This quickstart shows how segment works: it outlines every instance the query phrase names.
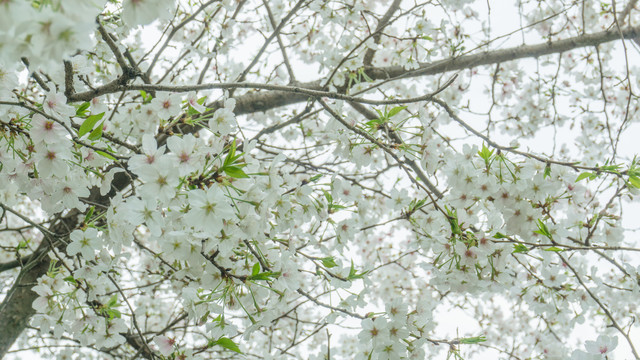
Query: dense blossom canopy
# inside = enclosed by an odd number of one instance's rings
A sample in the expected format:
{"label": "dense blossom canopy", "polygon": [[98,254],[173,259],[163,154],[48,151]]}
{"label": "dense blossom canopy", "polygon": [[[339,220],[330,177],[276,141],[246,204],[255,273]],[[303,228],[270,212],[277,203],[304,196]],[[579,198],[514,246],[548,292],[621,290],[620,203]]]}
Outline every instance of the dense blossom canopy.
{"label": "dense blossom canopy", "polygon": [[522,0],[516,1],[300,0],[3,0],[0,9],[0,356],[69,359],[424,359],[428,358],[485,359],[640,359],[638,201],[640,170],[637,160],[640,11],[635,0],[618,1]]}

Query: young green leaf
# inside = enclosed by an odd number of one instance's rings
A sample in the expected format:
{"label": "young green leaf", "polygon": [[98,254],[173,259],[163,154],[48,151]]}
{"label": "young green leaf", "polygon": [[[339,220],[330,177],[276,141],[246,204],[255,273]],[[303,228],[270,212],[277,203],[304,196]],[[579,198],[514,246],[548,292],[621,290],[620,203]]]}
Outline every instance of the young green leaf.
{"label": "young green leaf", "polygon": [[101,123],[89,134],[88,139],[93,141],[98,140],[102,137],[103,125],[103,123]]}
{"label": "young green leaf", "polygon": [[590,172],[583,172],[576,178],[575,182],[578,182],[586,178],[588,178],[591,180],[593,180],[596,176],[596,175]]}
{"label": "young green leaf", "polygon": [[116,160],[116,158],[109,154],[103,151],[97,150],[96,149],[96,153],[102,156],[111,160]]}
{"label": "young green leaf", "polygon": [[552,240],[552,235],[550,231],[544,222],[541,222],[543,221],[539,219],[538,218],[537,223],[538,230],[534,231],[534,233],[537,233],[546,237]]}
{"label": "young green leaf", "polygon": [[85,216],[84,223],[88,223],[88,222],[91,218],[92,217],[95,210],[95,206],[91,206],[87,212],[87,214]]}
{"label": "young green leaf", "polygon": [[253,274],[246,279],[249,280],[262,280],[267,281],[272,280],[278,277],[281,274],[278,272],[261,272],[263,273]]}
{"label": "young green leaf", "polygon": [[330,268],[336,267],[337,265],[333,257],[326,257],[321,259],[323,266]]}
{"label": "young green leaf", "polygon": [[101,120],[104,115],[104,111],[103,113],[98,114],[87,117],[80,127],[78,131],[78,137],[81,137],[90,132],[98,121]]}
{"label": "young green leaf", "polygon": [[629,185],[630,185],[635,188],[640,188],[640,177],[636,176],[630,176],[629,179]]}
{"label": "young green leaf", "polygon": [[553,246],[555,247],[551,247],[544,249],[545,251],[560,252],[564,251],[564,250],[560,248]]}
{"label": "young green leaf", "polygon": [[89,102],[84,102],[77,108],[76,112],[76,116],[84,116],[86,112],[87,109],[89,108],[90,104]]}
{"label": "young green leaf", "polygon": [[107,301],[106,307],[110,308],[116,306],[117,302],[117,294],[113,294],[115,295],[112,295],[108,302]]}
{"label": "young green leaf", "polygon": [[513,249],[512,253],[525,253],[529,251],[529,250],[525,245],[521,244],[514,244],[514,251]]}
{"label": "young green leaf", "polygon": [[478,337],[474,337],[464,338],[460,339],[460,343],[463,344],[475,344],[486,341],[486,337],[482,336],[476,336]]}
{"label": "young green leaf", "polygon": [[482,148],[479,152],[478,150],[478,155],[487,163],[489,162],[494,152],[494,150],[490,150],[483,144]]}
{"label": "young green leaf", "polygon": [[315,175],[309,179],[309,182],[315,182],[322,177],[322,174],[318,174],[316,175]]}
{"label": "young green leaf", "polygon": [[351,260],[351,265],[349,274],[346,279],[352,281],[350,280],[362,279],[368,272],[369,271],[365,271],[361,273],[358,273],[354,266],[353,260]]}
{"label": "young green leaf", "polygon": [[390,118],[397,114],[403,110],[407,108],[407,106],[398,106],[393,108],[388,112],[387,117],[388,118]]}
{"label": "young green leaf", "polygon": [[234,166],[226,166],[223,168],[225,173],[229,176],[233,178],[249,178],[249,177],[240,167]]}
{"label": "young green leaf", "polygon": [[242,353],[240,349],[237,344],[230,339],[225,337],[221,337],[221,338],[215,341],[210,343],[209,346],[213,346],[218,345],[223,347],[229,350],[233,351],[237,353],[242,354]]}

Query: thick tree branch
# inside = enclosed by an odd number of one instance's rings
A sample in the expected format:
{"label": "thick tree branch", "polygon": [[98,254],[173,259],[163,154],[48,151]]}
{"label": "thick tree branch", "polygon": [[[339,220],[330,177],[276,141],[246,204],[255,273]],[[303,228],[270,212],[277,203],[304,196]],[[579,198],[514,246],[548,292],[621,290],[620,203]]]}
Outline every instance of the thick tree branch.
{"label": "thick tree branch", "polygon": [[[30,70],[30,74],[34,79],[45,91],[49,92],[50,88],[48,87],[44,81],[37,72],[31,72]],[[30,64],[29,60],[25,57],[22,57],[21,60],[25,66],[29,69]]]}
{"label": "thick tree branch", "polygon": [[627,16],[630,14],[632,9],[634,9],[638,1],[639,0],[629,0],[626,5],[620,13],[618,17],[619,17],[620,21],[624,24],[626,21]]}
{"label": "thick tree branch", "polygon": [[[0,305],[0,348],[0,359],[4,356],[11,346],[27,325],[31,317],[36,311],[32,306],[33,301],[39,296],[31,290],[39,277],[47,273],[50,263],[47,254],[49,250],[49,242],[43,240],[33,255],[21,270],[13,285]],[[75,228],[78,223],[79,210],[72,210],[69,214],[50,227],[50,231],[60,236],[68,234],[69,230]]]}
{"label": "thick tree branch", "polygon": [[[374,80],[392,80],[437,74],[531,57],[536,57],[573,50],[579,48],[593,46],[613,41],[621,38],[630,39],[640,36],[640,26],[626,29],[620,32],[614,29],[541,44],[520,46],[512,48],[456,57],[429,63],[422,63],[418,70],[407,70],[400,66],[382,67],[367,67],[366,74]],[[324,92],[320,80],[301,84],[295,87],[264,84],[235,83],[219,84],[207,84],[187,86],[177,86],[125,85],[121,80],[117,79],[93,90],[75,94],[69,97],[69,101],[88,101],[97,96],[112,93],[130,90],[185,91],[211,89],[258,88],[274,91],[259,93],[251,93],[237,97],[236,114],[243,114],[266,111],[272,109],[305,101],[311,96],[326,96],[333,93]],[[347,96],[343,96],[344,100],[354,100]],[[347,90],[341,89],[342,93]]]}
{"label": "thick tree branch", "polygon": [[[389,21],[393,15],[400,7],[401,0],[394,0],[392,4],[389,7],[387,11],[379,21],[375,31],[375,34],[373,38],[375,44],[379,44],[383,29],[388,25]],[[375,50],[369,48],[365,53],[363,63],[366,66],[370,66],[372,62],[373,58],[375,54]]]}
{"label": "thick tree branch", "polygon": [[486,65],[532,57],[536,57],[569,51],[580,48],[595,46],[623,38],[632,39],[640,36],[640,26],[619,30],[615,29],[544,43],[533,45],[526,45],[500,50],[496,50],[470,55],[465,55],[429,63],[420,63],[419,69],[409,71],[400,66],[394,66],[382,68],[367,68],[367,75],[374,79],[396,79],[438,74],[446,72],[455,71]]}

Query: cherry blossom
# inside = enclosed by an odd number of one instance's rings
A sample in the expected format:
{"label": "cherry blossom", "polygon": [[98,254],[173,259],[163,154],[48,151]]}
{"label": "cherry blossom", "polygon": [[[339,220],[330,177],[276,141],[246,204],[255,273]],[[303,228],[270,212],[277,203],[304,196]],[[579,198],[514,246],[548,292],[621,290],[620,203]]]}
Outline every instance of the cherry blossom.
{"label": "cherry blossom", "polygon": [[196,97],[196,93],[194,92],[189,92],[187,95],[187,102],[191,108],[192,107],[195,110],[200,113],[204,112],[207,109],[197,101],[200,100]]}
{"label": "cherry blossom", "polygon": [[638,55],[634,50],[640,16],[635,1],[586,2],[551,0],[499,4],[466,0],[410,3],[406,1],[287,1],[59,0],[26,2],[0,0],[0,281],[0,357],[104,358],[189,359],[251,357],[270,359],[469,359],[504,358],[640,359],[638,339],[638,280],[637,197],[640,192],[640,165],[637,157]]}
{"label": "cherry blossom", "polygon": [[176,158],[175,161],[177,162],[180,176],[184,176],[197,170],[197,167],[201,160],[201,155],[195,150],[196,143],[196,139],[193,135],[189,134],[182,137],[170,137],[167,141],[167,146]]}
{"label": "cherry blossom", "polygon": [[235,108],[235,99],[227,99],[224,103],[224,107],[216,110],[211,118],[208,123],[209,129],[213,132],[217,132],[221,134],[221,135],[225,135],[229,133],[234,129],[236,120],[232,110]]}
{"label": "cherry blossom", "polygon": [[124,21],[128,26],[145,25],[155,20],[160,17],[164,17],[168,8],[170,7],[174,0],[163,0],[159,1],[143,0],[124,0],[122,15]]}
{"label": "cherry blossom", "polygon": [[35,114],[32,119],[31,124],[31,130],[30,134],[32,139],[35,143],[40,143],[53,144],[62,140],[66,134],[64,127],[54,120],[45,118],[42,114]]}
{"label": "cherry blossom", "polygon": [[179,95],[173,94],[162,93],[152,100],[151,107],[156,111],[157,115],[161,119],[166,120],[178,114],[181,107],[181,103]]}
{"label": "cherry blossom", "polygon": [[585,341],[585,348],[589,354],[595,354],[604,355],[612,351],[617,347],[618,343],[618,338],[615,336],[599,335],[595,342],[590,340]]}
{"label": "cherry blossom", "polygon": [[98,247],[100,243],[97,230],[93,228],[89,228],[84,231],[76,230],[70,234],[70,238],[72,242],[68,245],[66,250],[69,255],[74,255],[78,253],[81,253],[83,257],[90,260],[95,256],[95,251]]}
{"label": "cherry blossom", "polygon": [[52,91],[47,94],[45,99],[43,103],[43,108],[49,115],[54,116],[60,116],[64,120],[73,115],[75,112],[72,107],[66,104],[67,98],[63,94]]}
{"label": "cherry blossom", "polygon": [[174,350],[175,339],[172,339],[162,335],[154,338],[154,344],[155,342],[158,346],[160,353],[165,356],[169,356]]}
{"label": "cherry blossom", "polygon": [[233,210],[228,203],[228,201],[220,189],[214,186],[206,190],[197,189],[189,192],[189,201],[190,209],[187,220],[196,230],[204,231],[211,236],[216,235],[222,228],[223,220],[231,218],[234,214]]}

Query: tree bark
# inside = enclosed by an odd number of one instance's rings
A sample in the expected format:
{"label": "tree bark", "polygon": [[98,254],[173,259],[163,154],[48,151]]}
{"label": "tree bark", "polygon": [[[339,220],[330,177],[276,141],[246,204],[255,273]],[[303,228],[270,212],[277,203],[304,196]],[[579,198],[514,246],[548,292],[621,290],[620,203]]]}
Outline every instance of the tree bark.
{"label": "tree bark", "polygon": [[[50,265],[50,260],[47,254],[50,248],[50,242],[44,238],[29,260],[21,270],[14,283],[0,306],[0,358],[4,357],[6,353],[28,324],[30,319],[36,312],[32,305],[33,301],[39,296],[31,290],[38,278],[47,273]],[[78,225],[79,210],[74,210],[54,224],[50,229],[53,233],[65,236]]]}

